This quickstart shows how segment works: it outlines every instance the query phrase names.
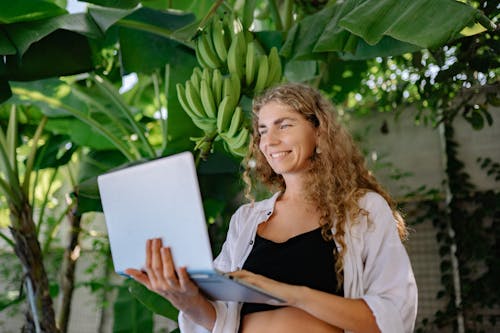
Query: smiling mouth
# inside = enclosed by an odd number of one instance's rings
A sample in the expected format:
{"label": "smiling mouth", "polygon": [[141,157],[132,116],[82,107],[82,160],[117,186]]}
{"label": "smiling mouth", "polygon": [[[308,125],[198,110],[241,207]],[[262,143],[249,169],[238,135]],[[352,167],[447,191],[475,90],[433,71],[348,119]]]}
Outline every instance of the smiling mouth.
{"label": "smiling mouth", "polygon": [[284,156],[288,154],[290,152],[286,151],[284,152],[272,153],[270,154],[271,158],[279,158]]}

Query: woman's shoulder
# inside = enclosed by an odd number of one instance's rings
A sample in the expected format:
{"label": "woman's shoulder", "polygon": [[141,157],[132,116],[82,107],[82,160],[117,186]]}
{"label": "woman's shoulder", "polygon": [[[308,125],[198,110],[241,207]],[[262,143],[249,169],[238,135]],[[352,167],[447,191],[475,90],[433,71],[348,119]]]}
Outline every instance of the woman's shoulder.
{"label": "woman's shoulder", "polygon": [[376,211],[382,209],[390,209],[389,205],[384,197],[378,193],[373,191],[368,191],[362,195],[359,199],[358,201],[359,207],[369,212]]}

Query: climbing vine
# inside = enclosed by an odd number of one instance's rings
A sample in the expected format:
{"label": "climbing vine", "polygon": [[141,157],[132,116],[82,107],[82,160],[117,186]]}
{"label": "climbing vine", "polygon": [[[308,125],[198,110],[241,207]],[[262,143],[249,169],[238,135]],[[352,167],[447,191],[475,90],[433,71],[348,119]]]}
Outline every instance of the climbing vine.
{"label": "climbing vine", "polygon": [[[436,239],[439,245],[441,281],[441,289],[435,298],[445,300],[445,306],[434,314],[433,318],[425,318],[418,326],[417,332],[426,332],[447,327],[457,331],[457,318],[463,317],[464,332],[489,332],[499,320],[500,314],[498,310],[500,295],[496,292],[500,270],[500,246],[498,242],[500,234],[500,191],[491,190],[481,191],[472,183],[463,163],[458,157],[458,145],[454,138],[454,129],[449,123],[445,127],[446,152],[447,160],[446,171],[452,198],[447,205],[439,197],[419,203],[419,208],[425,213],[416,221],[431,220],[436,230]],[[500,181],[500,164],[486,157],[476,159],[481,167],[490,177],[493,183]],[[451,253],[455,253],[458,263],[461,303],[457,306],[455,302],[456,296],[453,279],[453,270]],[[448,232],[450,224],[454,233]],[[456,252],[451,249],[456,243]]]}

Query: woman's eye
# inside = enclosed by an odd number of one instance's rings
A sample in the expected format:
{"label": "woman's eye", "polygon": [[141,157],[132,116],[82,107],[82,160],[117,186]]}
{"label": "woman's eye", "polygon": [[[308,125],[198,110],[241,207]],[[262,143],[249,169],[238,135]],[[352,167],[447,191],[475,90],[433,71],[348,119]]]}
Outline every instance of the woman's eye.
{"label": "woman's eye", "polygon": [[280,127],[280,129],[283,129],[287,128],[291,126],[290,124],[281,124]]}

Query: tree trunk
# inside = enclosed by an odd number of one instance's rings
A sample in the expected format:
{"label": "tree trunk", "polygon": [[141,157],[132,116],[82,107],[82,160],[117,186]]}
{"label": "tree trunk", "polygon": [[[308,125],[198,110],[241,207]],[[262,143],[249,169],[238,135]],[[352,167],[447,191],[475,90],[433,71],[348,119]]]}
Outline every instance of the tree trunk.
{"label": "tree trunk", "polygon": [[70,229],[70,239],[65,251],[62,265],[61,280],[61,292],[60,296],[61,302],[57,321],[61,331],[61,333],[66,333],[67,331],[70,317],[71,306],[74,287],[76,262],[79,256],[79,240],[81,220],[81,215],[76,215],[76,207],[69,211],[68,217],[70,222],[71,231]]}
{"label": "tree trunk", "polygon": [[49,292],[49,285],[47,276],[43,262],[43,258],[41,248],[37,238],[36,229],[33,221],[31,206],[25,201],[19,212],[11,208],[12,227],[10,228],[15,244],[15,252],[22,264],[25,276],[25,283],[28,300],[30,304],[30,309],[26,315],[26,324],[22,332],[29,332],[58,333],[59,331],[56,325],[52,299]]}

